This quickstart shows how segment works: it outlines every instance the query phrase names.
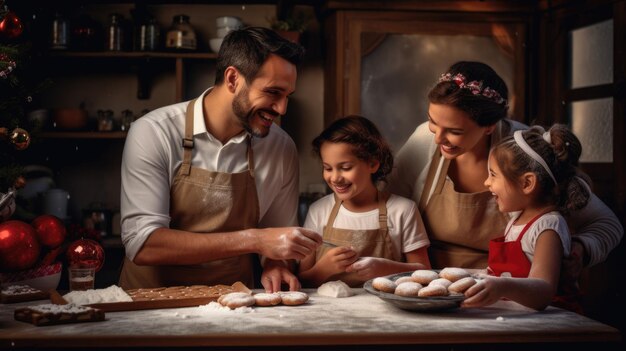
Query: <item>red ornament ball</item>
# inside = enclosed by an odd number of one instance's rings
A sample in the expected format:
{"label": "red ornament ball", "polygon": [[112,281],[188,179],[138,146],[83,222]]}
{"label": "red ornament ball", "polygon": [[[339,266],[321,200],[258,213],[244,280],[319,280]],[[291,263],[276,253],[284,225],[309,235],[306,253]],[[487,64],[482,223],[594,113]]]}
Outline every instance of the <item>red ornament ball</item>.
{"label": "red ornament ball", "polygon": [[67,231],[63,222],[58,217],[51,215],[46,214],[39,216],[33,220],[32,225],[35,230],[40,243],[50,248],[55,248],[63,243],[67,235]]}
{"label": "red ornament ball", "polygon": [[40,252],[40,246],[34,229],[30,224],[16,220],[10,220],[0,223],[0,270],[8,272],[25,270],[34,266],[38,259]]}
{"label": "red ornament ball", "polygon": [[5,16],[0,22],[0,37],[4,37],[8,39],[15,39],[19,37],[22,33],[24,29],[24,26],[20,18],[12,11],[8,11]]}
{"label": "red ornament ball", "polygon": [[101,245],[95,241],[88,239],[80,239],[70,244],[66,252],[69,267],[88,268],[95,267],[97,272],[102,268],[104,261],[104,251]]}

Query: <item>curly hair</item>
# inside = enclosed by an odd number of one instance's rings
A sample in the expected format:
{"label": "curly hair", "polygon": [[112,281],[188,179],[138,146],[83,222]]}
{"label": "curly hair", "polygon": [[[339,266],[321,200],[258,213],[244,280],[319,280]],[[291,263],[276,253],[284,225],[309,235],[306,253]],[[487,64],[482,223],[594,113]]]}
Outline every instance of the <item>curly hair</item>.
{"label": "curly hair", "polygon": [[578,162],[582,152],[582,147],[580,141],[565,125],[555,124],[546,134],[542,127],[536,126],[522,132],[522,136],[526,142],[545,162],[553,174],[557,184],[552,179],[546,170],[523,150],[519,146],[512,136],[505,138],[492,149],[491,153],[501,170],[504,177],[510,181],[514,181],[527,172],[532,172],[536,174],[543,198],[545,202],[555,204],[563,214],[567,214],[571,211],[580,209],[586,205],[590,196],[590,192],[579,177]]}
{"label": "curly hair", "polygon": [[393,155],[391,149],[374,123],[362,116],[351,115],[336,120],[329,126],[318,136],[312,141],[313,153],[319,158],[321,158],[321,147],[324,142],[339,143],[346,143],[352,146],[353,154],[359,159],[363,161],[368,162],[375,160],[379,162],[379,167],[377,171],[371,175],[372,182],[376,184],[381,181],[385,181],[393,166]]}

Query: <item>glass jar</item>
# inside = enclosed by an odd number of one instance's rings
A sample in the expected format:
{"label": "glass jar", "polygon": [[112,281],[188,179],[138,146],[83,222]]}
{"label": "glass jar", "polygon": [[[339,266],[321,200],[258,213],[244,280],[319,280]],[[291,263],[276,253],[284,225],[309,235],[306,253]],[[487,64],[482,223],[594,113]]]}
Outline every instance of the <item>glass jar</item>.
{"label": "glass jar", "polygon": [[189,16],[185,15],[176,15],[173,19],[172,25],[167,33],[166,40],[166,48],[180,50],[196,50],[197,48],[196,34],[189,22]]}
{"label": "glass jar", "polygon": [[137,35],[135,43],[136,43],[135,48],[139,51],[153,51],[158,50],[159,39],[160,35],[160,30],[156,22],[155,18],[150,17],[142,23],[141,23],[137,29]]}
{"label": "glass jar", "polygon": [[110,20],[109,25],[107,31],[107,42],[106,49],[110,51],[120,51],[124,50],[125,43],[124,42],[124,35],[123,16],[119,14],[110,14]]}
{"label": "glass jar", "polygon": [[67,19],[60,13],[56,13],[55,17],[52,22],[51,41],[51,48],[57,50],[63,50],[68,49],[69,41],[69,23]]}

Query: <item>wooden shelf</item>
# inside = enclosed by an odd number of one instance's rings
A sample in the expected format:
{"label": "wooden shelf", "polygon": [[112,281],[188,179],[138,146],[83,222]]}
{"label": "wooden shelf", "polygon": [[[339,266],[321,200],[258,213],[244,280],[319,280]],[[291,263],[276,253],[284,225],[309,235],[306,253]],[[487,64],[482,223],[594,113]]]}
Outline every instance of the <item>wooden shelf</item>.
{"label": "wooden shelf", "polygon": [[66,51],[50,51],[51,56],[59,57],[92,58],[156,58],[187,59],[213,59],[217,58],[217,53],[201,52],[159,52],[127,51],[118,52],[104,51],[88,52]]}
{"label": "wooden shelf", "polygon": [[184,86],[185,67],[184,60],[214,60],[218,57],[216,53],[204,52],[156,52],[122,51],[118,52],[106,51],[85,52],[73,51],[55,51],[53,50],[49,53],[52,58],[86,60],[92,59],[96,60],[103,59],[145,60],[147,64],[140,64],[137,68],[137,74],[139,90],[138,95],[138,99],[148,99],[150,96],[150,89],[152,82],[152,74],[149,68],[149,61],[152,59],[158,59],[173,60],[175,63],[175,100],[178,102],[183,101],[185,95]]}
{"label": "wooden shelf", "polygon": [[42,138],[53,139],[124,139],[128,133],[124,131],[100,132],[81,131],[52,131],[48,132],[42,132],[37,135]]}

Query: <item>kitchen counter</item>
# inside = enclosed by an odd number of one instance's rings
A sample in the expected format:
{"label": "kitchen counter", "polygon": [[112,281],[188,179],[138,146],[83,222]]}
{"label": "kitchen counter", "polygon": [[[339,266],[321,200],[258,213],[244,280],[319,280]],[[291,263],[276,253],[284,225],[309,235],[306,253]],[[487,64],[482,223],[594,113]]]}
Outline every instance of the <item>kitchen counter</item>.
{"label": "kitchen counter", "polygon": [[434,346],[462,344],[471,345],[489,344],[493,345],[517,343],[601,343],[603,348],[617,348],[622,337],[617,329],[571,312],[552,307],[540,312],[535,312],[511,301],[501,301],[489,307],[476,309],[456,309],[438,312],[422,313],[401,310],[360,289],[353,289],[358,295],[347,298],[332,298],[320,296],[313,290],[304,290],[311,295],[306,305],[293,306],[256,307],[246,313],[197,307],[119,312],[106,312],[106,321],[41,327],[13,320],[14,308],[39,304],[47,301],[0,305],[0,349],[6,350],[11,348],[82,347],[114,348],[119,347],[236,347],[248,349],[253,346],[292,347],[299,345],[336,348],[340,345],[397,345],[394,350],[403,347],[415,348],[415,344]]}

